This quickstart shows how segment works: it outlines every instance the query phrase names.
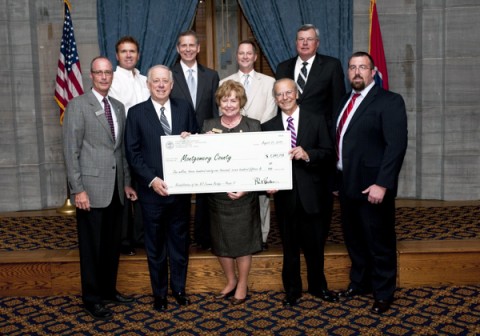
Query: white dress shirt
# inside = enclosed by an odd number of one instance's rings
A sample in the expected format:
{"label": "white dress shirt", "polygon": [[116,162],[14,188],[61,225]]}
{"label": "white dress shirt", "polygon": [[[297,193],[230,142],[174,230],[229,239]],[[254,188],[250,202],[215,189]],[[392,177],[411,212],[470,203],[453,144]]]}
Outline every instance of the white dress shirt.
{"label": "white dress shirt", "polygon": [[96,91],[97,90],[92,89],[92,91],[102,107],[103,111],[103,115],[105,113],[104,110],[105,110],[104,105],[103,99],[106,98],[109,102],[111,109],[111,113],[114,126],[115,139],[118,139],[118,123],[115,109],[114,107],[108,98],[108,96],[106,97],[103,96]]}
{"label": "white dress shirt", "polygon": [[125,113],[128,114],[129,108],[141,102],[145,101],[151,96],[147,86],[147,76],[141,75],[138,69],[133,69],[134,73],[119,66],[117,66],[109,93],[112,97],[122,102],[125,107]]}

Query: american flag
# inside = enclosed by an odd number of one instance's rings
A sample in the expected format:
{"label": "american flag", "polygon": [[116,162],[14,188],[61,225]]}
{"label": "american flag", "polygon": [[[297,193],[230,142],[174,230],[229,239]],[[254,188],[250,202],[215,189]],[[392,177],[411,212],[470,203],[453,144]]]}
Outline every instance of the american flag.
{"label": "american flag", "polygon": [[372,57],[376,66],[375,67],[377,71],[374,79],[375,79],[376,84],[383,88],[388,90],[389,87],[388,82],[388,77],[387,68],[382,38],[378,16],[376,4],[376,0],[370,0],[370,34],[369,49],[369,53]]}
{"label": "american flag", "polygon": [[63,124],[64,113],[66,106],[71,99],[84,93],[83,88],[81,69],[74,34],[73,24],[70,13],[70,4],[68,0],[64,0],[64,20],[63,31],[60,49],[60,53],[58,63],[58,67],[56,79],[55,100],[60,108],[60,123]]}

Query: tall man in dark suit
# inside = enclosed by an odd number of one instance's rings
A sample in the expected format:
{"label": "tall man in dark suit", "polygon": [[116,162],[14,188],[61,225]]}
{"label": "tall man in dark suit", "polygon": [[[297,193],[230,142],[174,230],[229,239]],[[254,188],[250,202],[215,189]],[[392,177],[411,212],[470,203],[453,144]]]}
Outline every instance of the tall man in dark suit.
{"label": "tall man in dark suit", "polygon": [[110,319],[113,312],[104,305],[107,303],[129,304],[135,301],[118,293],[116,289],[116,283],[120,251],[121,217],[125,193],[128,199],[137,200],[136,192],[130,187],[130,176],[124,150],[123,136],[125,123],[125,111],[122,103],[108,95],[113,76],[112,64],[106,57],[96,57],[91,63],[90,77],[93,85],[92,90],[70,101],[66,110],[63,128],[64,152],[68,183],[72,198],[72,202],[76,207],[77,226],[79,246],[82,290],[82,299],[87,313],[96,319]]}
{"label": "tall man in dark suit", "polygon": [[[217,72],[198,63],[196,59],[200,50],[200,46],[197,35],[193,30],[180,33],[177,43],[177,51],[181,59],[173,68],[173,76],[175,84],[171,94],[172,98],[186,100],[194,108],[198,126],[202,128],[204,120],[218,116],[218,109],[215,99],[215,93],[219,85],[219,76]],[[197,245],[202,248],[206,249],[210,248],[210,235],[207,194],[197,194],[196,199],[194,227],[194,238]]]}
{"label": "tall man in dark suit", "polygon": [[283,305],[290,306],[295,305],[302,294],[302,282],[300,272],[300,250],[303,250],[307,267],[307,280],[309,293],[326,301],[333,302],[338,300],[336,294],[328,290],[327,283],[324,273],[324,248],[330,225],[331,206],[328,202],[331,197],[330,183],[329,179],[334,162],[333,157],[333,148],[327,125],[322,115],[305,112],[297,105],[296,100],[298,94],[295,82],[290,79],[277,80],[274,86],[274,94],[276,102],[282,112],[261,126],[263,131],[291,130],[292,136],[292,148],[289,152],[292,160],[293,190],[270,191],[274,194],[275,209],[280,230],[284,256],[283,261],[282,278],[286,296]]}
{"label": "tall man in dark suit", "polygon": [[348,75],[353,90],[345,96],[335,119],[335,135],[338,155],[337,168],[338,185],[345,242],[352,262],[349,288],[341,295],[348,297],[373,292],[375,301],[372,307],[373,313],[382,313],[388,310],[393,300],[396,286],[397,265],[395,225],[395,199],[397,191],[398,178],[407,147],[407,120],[405,104],[401,96],[375,85],[374,76],[376,72],[373,61],[369,54],[364,52],[356,52],[349,58]]}
{"label": "tall man in dark suit", "polygon": [[344,75],[340,61],[335,58],[317,53],[318,48],[320,43],[319,38],[319,30],[313,25],[307,24],[302,26],[297,30],[296,43],[296,48],[298,56],[287,60],[279,64],[276,71],[276,79],[290,78],[296,81],[299,92],[298,103],[304,112],[313,112],[324,116],[329,126],[341,99],[346,92],[345,88]]}
{"label": "tall man in dark suit", "polygon": [[170,267],[170,286],[174,297],[179,305],[187,305],[189,301],[185,293],[186,276],[188,263],[188,231],[190,211],[190,195],[169,195],[168,188],[163,179],[162,155],[160,137],[167,135],[185,135],[198,129],[193,109],[186,101],[169,97],[173,86],[173,74],[167,66],[157,65],[149,69],[147,76],[147,85],[151,94],[151,98],[130,108],[127,120],[125,134],[125,142],[127,159],[136,176],[138,183],[139,200],[142,208],[145,234],[145,244],[154,299],[154,309],[159,310],[167,309],[168,271]]}

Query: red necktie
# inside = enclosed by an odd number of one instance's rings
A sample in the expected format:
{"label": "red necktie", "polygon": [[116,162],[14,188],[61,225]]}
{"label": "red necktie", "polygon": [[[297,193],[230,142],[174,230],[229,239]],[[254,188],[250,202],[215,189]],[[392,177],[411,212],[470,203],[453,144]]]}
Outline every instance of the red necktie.
{"label": "red necktie", "polygon": [[356,100],[360,95],[359,93],[355,93],[352,97],[348,105],[341,118],[337,128],[336,135],[336,141],[337,161],[339,158],[339,146],[342,130],[345,123],[350,113],[353,109]]}

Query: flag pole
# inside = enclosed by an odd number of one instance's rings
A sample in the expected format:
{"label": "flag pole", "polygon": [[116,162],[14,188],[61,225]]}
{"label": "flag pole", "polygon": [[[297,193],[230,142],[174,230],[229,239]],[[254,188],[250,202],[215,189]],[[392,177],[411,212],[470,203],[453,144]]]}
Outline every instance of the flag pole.
{"label": "flag pole", "polygon": [[[63,118],[68,102],[75,97],[83,94],[83,87],[80,63],[76,44],[74,34],[73,24],[70,11],[71,6],[69,0],[64,0],[64,23],[62,33],[62,37],[60,45],[60,53],[58,63],[55,92],[55,100],[60,109],[60,124],[63,124]],[[70,197],[71,195],[67,179],[67,196],[63,205],[55,211],[61,214],[71,215],[75,214],[76,210],[75,206],[71,204]]]}

